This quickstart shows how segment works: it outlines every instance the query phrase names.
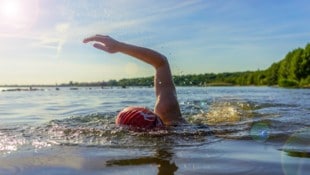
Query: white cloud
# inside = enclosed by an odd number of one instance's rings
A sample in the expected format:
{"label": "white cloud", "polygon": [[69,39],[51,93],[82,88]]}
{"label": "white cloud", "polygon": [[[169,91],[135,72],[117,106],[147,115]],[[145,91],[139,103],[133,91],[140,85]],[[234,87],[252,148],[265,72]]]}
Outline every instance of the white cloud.
{"label": "white cloud", "polygon": [[55,25],[54,29],[52,29],[45,31],[37,32],[37,37],[30,38],[33,40],[31,45],[35,48],[45,48],[55,50],[55,54],[56,58],[58,58],[62,51],[62,49],[64,45],[67,41],[68,36],[70,32],[70,23],[59,23]]}
{"label": "white cloud", "polygon": [[69,31],[70,27],[70,23],[58,23],[60,24],[56,24],[55,28],[56,32],[61,33],[65,33]]}

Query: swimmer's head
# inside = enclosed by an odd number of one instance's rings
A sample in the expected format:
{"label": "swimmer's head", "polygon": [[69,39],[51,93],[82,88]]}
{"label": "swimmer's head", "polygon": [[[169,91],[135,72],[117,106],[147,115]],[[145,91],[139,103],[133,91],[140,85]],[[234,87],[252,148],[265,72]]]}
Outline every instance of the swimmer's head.
{"label": "swimmer's head", "polygon": [[128,107],[124,109],[117,115],[115,122],[118,125],[123,126],[127,126],[136,128],[147,129],[152,129],[165,126],[163,124],[163,123],[159,117],[154,113],[148,109],[143,107]]}

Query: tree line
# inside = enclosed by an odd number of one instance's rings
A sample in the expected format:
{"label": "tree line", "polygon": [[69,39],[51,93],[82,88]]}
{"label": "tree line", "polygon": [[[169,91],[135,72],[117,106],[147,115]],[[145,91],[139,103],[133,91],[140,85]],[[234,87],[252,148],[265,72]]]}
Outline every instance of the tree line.
{"label": "tree line", "polygon": [[[281,61],[273,63],[270,67],[265,70],[249,71],[244,72],[222,73],[215,74],[215,73],[198,74],[186,75],[181,75],[173,76],[174,81],[177,86],[214,86],[237,85],[243,86],[254,85],[261,86],[266,85],[270,86],[291,87],[310,87],[310,43],[303,48],[298,48],[291,51],[287,53],[287,54]],[[105,83],[109,86],[110,84],[120,86],[153,86],[153,77],[145,77],[143,78],[122,79],[118,81],[111,81]]]}

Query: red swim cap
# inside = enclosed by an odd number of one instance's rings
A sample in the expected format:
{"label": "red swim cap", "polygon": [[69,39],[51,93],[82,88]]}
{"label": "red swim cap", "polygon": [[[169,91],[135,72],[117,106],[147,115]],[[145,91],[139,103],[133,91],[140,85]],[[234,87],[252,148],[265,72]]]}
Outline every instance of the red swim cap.
{"label": "red swim cap", "polygon": [[143,107],[127,107],[120,112],[116,118],[116,121],[115,121],[117,125],[125,125],[139,128],[146,129],[150,129],[158,127],[163,127],[164,125],[160,118],[154,113],[148,109]]}

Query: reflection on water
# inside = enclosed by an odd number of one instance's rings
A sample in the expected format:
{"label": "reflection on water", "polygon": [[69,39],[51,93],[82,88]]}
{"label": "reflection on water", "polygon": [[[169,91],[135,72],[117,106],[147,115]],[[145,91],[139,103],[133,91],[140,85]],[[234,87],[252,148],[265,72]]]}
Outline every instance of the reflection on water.
{"label": "reflection on water", "polygon": [[306,163],[308,163],[310,159],[310,128],[302,128],[301,130],[297,131],[289,137],[286,142],[280,150],[282,151],[282,161],[283,171],[287,174],[285,175],[302,174],[308,174],[310,170],[307,170],[306,166],[310,166]]}
{"label": "reflection on water", "polygon": [[295,150],[289,150],[285,149],[287,150],[283,150],[288,156],[295,157],[306,158],[310,158],[310,152],[301,151]]}
{"label": "reflection on water", "polygon": [[144,165],[153,164],[157,165],[158,171],[157,175],[172,175],[176,172],[178,168],[176,164],[172,161],[173,155],[173,153],[169,151],[171,150],[169,149],[164,148],[157,150],[155,155],[153,156],[141,157],[129,159],[122,159],[110,160],[106,162],[106,166],[137,166]]}
{"label": "reflection on water", "polygon": [[310,128],[304,128],[300,130],[291,135],[289,139],[287,140],[282,149],[285,152],[289,155],[291,155],[297,157],[309,157],[310,149]]}

